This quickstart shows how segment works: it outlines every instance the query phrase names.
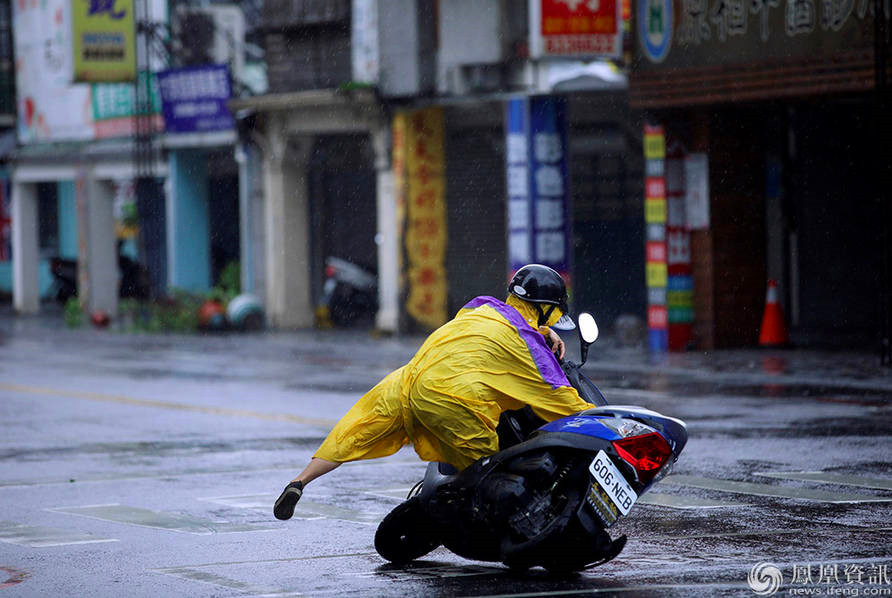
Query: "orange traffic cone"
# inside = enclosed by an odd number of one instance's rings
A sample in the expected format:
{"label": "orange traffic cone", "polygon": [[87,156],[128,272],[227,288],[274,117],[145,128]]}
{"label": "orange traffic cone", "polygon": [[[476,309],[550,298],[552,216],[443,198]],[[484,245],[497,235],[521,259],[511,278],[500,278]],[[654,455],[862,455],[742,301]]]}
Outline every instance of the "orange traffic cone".
{"label": "orange traffic cone", "polygon": [[773,278],[768,283],[765,308],[763,316],[759,341],[760,346],[767,347],[776,347],[788,344],[789,340],[781,307],[778,300],[777,283]]}

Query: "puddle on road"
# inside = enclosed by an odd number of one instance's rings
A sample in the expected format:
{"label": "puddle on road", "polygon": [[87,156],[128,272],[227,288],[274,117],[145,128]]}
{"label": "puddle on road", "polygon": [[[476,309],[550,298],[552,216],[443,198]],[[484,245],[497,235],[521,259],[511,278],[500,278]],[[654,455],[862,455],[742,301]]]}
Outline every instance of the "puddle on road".
{"label": "puddle on road", "polygon": [[785,479],[852,486],[864,488],[887,490],[892,491],[892,479],[886,478],[877,478],[847,474],[829,472],[814,471],[810,472],[757,472],[753,475],[779,479]]}
{"label": "puddle on road", "polygon": [[[354,509],[302,500],[296,505],[293,517],[300,519],[331,519],[345,521],[367,525],[377,525],[387,513],[383,511],[369,511],[362,509]],[[231,507],[269,510],[277,498],[275,495],[261,494],[231,496],[204,498],[199,500]]]}
{"label": "puddle on road", "polygon": [[87,533],[71,530],[21,524],[10,522],[0,521],[0,542],[22,546],[38,548],[98,543],[117,542],[117,539],[103,538]]}
{"label": "puddle on road", "polygon": [[748,506],[747,503],[743,503],[725,500],[706,499],[692,496],[648,492],[638,499],[637,504],[680,509],[709,509]]}
{"label": "puddle on road", "polygon": [[312,450],[318,447],[325,438],[320,436],[300,437],[290,437],[237,439],[226,441],[199,441],[195,440],[128,442],[90,443],[70,446],[18,449],[8,450],[0,452],[0,460],[41,460],[78,455],[107,455],[111,458],[138,457],[166,458],[187,455],[202,455],[224,453],[238,453],[246,451],[265,451],[303,449]]}
{"label": "puddle on road", "polygon": [[892,502],[892,496],[874,496],[866,494],[847,493],[799,487],[793,487],[711,478],[680,474],[674,474],[663,480],[660,484],[681,485],[704,489],[771,497],[809,500],[822,502],[837,503]]}
{"label": "puddle on road", "polygon": [[210,521],[205,519],[170,513],[152,511],[147,509],[116,504],[70,507],[62,507],[47,509],[49,511],[80,516],[112,522],[200,535],[243,532],[266,531],[274,531],[274,528],[249,524],[240,524]]}
{"label": "puddle on road", "polygon": [[424,579],[439,579],[491,575],[504,575],[508,570],[502,566],[470,565],[457,565],[420,561],[416,561],[405,566],[386,564],[372,571],[350,573],[346,574],[351,577],[366,579],[384,577],[396,581],[400,581]]}
{"label": "puddle on road", "polygon": [[168,575],[191,581],[204,583],[249,594],[256,598],[263,596],[303,596],[301,592],[254,584],[250,581],[243,581],[212,572],[189,567],[172,567],[174,568],[158,569],[154,572]]}

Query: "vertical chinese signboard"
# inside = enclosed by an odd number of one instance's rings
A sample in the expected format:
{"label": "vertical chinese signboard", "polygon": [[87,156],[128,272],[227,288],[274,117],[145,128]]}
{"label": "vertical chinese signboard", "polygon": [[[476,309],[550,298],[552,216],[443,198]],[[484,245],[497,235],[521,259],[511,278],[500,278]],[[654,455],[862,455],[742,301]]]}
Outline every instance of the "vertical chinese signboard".
{"label": "vertical chinese signboard", "polygon": [[445,265],[446,242],[447,238],[446,223],[444,128],[443,109],[430,108],[407,113],[404,132],[406,198],[405,223],[405,244],[407,268],[408,296],[406,302],[407,313],[419,324],[432,329],[442,325],[447,319],[447,287]]}
{"label": "vertical chinese signboard", "polygon": [[665,174],[667,197],[667,218],[666,223],[668,279],[667,284],[668,328],[668,349],[674,351],[686,350],[690,343],[693,319],[693,288],[691,264],[691,247],[686,215],[685,154],[679,149],[669,150],[665,163]]}
{"label": "vertical chinese signboard", "polygon": [[[405,236],[407,179],[406,166],[406,148],[408,125],[408,112],[395,112],[392,121],[392,169],[394,180],[394,200],[396,208],[396,224],[399,246],[402,247],[402,242]],[[402,250],[397,252],[399,279],[399,289],[400,297],[404,296],[406,285],[404,264],[406,260]]]}
{"label": "vertical chinese signboard", "polygon": [[622,52],[622,0],[530,0],[530,54],[532,58],[556,56],[591,57],[601,56],[619,58]]}
{"label": "vertical chinese signboard", "polygon": [[666,230],[667,211],[666,190],[666,150],[665,133],[662,126],[644,125],[644,147],[646,171],[645,186],[646,260],[646,283],[648,294],[647,323],[648,329],[648,344],[651,351],[665,351],[668,346],[668,323],[667,292],[668,276]]}
{"label": "vertical chinese signboard", "polygon": [[508,100],[506,114],[507,141],[506,145],[508,204],[508,245],[509,263],[512,273],[527,263],[539,263],[550,266],[560,273],[570,286],[571,262],[568,171],[567,173],[567,134],[566,101],[562,98],[542,96]]}
{"label": "vertical chinese signboard", "polygon": [[72,10],[73,55],[74,65],[74,80],[80,82],[115,82],[134,81],[136,77],[136,60],[134,0],[73,0],[71,4]]}

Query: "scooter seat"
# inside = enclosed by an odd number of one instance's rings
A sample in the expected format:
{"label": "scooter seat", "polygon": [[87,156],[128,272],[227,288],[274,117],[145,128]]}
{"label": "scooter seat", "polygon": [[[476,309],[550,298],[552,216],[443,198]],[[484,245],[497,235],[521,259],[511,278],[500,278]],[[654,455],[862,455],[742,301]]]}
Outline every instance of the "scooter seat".
{"label": "scooter seat", "polygon": [[440,474],[445,475],[453,475],[459,473],[459,470],[453,466],[447,463],[442,462],[438,462],[438,470]]}

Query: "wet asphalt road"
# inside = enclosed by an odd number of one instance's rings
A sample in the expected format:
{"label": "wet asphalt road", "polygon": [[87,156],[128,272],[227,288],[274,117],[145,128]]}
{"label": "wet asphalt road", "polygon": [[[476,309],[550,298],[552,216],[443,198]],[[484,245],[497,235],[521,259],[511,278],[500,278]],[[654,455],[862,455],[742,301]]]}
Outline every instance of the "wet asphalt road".
{"label": "wet asphalt road", "polygon": [[730,353],[673,357],[675,361],[654,366],[639,354],[595,346],[588,371],[613,403],[642,405],[688,421],[691,439],[672,476],[657,486],[611,532],[630,537],[624,552],[611,563],[569,578],[552,578],[540,569],[518,577],[497,564],[466,561],[440,549],[406,570],[388,566],[372,546],[375,525],[422,475],[424,466],[409,449],[384,460],[348,464],[308,488],[292,521],[278,522],[270,509],[281,488],[306,462],[335,420],[372,384],[409,358],[421,339],[373,339],[367,335],[329,332],[207,337],[136,336],[88,331],[60,331],[0,321],[0,596],[68,596],[572,596],[576,595],[671,596],[755,595],[746,578],[756,563],[774,564],[784,579],[778,595],[892,595],[892,379],[849,356]]}

